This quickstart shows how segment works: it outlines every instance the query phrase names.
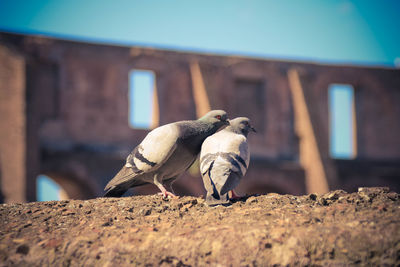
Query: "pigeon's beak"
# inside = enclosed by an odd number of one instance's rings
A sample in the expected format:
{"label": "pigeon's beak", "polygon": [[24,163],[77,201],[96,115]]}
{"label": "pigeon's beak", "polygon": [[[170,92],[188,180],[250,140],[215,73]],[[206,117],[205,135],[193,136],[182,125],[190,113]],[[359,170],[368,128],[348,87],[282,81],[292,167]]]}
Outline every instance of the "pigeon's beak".
{"label": "pigeon's beak", "polygon": [[255,128],[251,126],[250,127],[250,128],[252,131],[256,133],[257,132]]}
{"label": "pigeon's beak", "polygon": [[226,119],[225,123],[226,125],[230,125],[230,120],[228,119]]}

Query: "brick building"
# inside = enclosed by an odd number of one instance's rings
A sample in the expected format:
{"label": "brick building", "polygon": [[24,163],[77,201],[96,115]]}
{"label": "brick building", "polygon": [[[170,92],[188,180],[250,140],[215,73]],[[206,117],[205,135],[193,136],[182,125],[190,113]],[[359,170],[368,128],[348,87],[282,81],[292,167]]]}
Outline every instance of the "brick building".
{"label": "brick building", "polygon": [[[400,70],[389,68],[333,65],[168,51],[148,48],[92,44],[5,33],[0,33],[0,174],[2,199],[6,202],[36,201],[36,179],[39,174],[45,174],[61,185],[69,197],[82,199],[100,196],[105,185],[121,167],[127,155],[144,137],[150,129],[137,129],[129,125],[129,73],[133,70],[151,70],[155,75],[155,95],[153,103],[153,126],[186,119],[194,119],[211,109],[225,109],[231,117],[248,116],[259,132],[249,137],[252,154],[249,171],[238,188],[239,193],[263,193],[272,192],[298,194],[310,192],[325,192],[332,189],[356,190],[358,186],[388,186],[393,190],[400,192]],[[333,84],[346,84],[354,88],[353,129],[353,156],[346,159],[335,159],[330,152],[329,87]],[[173,185],[178,194],[202,195],[204,191],[195,166]],[[158,191],[154,185],[135,188],[132,193],[152,193]]]}

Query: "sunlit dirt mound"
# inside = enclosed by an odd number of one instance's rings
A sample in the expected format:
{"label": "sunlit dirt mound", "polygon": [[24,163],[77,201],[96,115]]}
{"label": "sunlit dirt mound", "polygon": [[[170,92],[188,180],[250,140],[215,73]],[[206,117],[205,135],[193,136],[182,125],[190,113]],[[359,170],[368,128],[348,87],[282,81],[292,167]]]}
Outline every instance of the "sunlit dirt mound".
{"label": "sunlit dirt mound", "polygon": [[399,195],[384,188],[363,188],[357,193],[349,194],[343,191],[335,191],[322,195],[295,196],[271,194],[244,198],[228,207],[208,207],[201,198],[183,197],[178,199],[165,201],[158,196],[139,196],[123,198],[101,198],[84,201],[77,200],[42,202],[23,204],[0,204],[0,265],[11,266],[122,266],[130,265],[147,266],[257,266],[284,265],[372,265],[400,265],[400,205]]}

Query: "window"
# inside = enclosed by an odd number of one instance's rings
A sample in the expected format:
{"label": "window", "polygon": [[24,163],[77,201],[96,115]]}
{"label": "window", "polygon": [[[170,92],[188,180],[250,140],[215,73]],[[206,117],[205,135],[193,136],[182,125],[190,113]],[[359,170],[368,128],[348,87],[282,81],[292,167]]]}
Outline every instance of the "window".
{"label": "window", "polygon": [[62,200],[67,198],[65,191],[61,188],[61,186],[54,181],[52,179],[45,175],[39,175],[37,178],[36,182],[37,192],[37,201],[41,201]]}
{"label": "window", "polygon": [[329,99],[330,133],[330,153],[333,158],[350,159],[355,157],[356,153],[356,140],[355,136],[356,132],[355,125],[354,89],[351,85],[341,84],[334,84],[329,87]]}
{"label": "window", "polygon": [[145,70],[132,70],[129,74],[129,125],[134,128],[148,129],[154,126],[155,115],[159,115],[154,113],[156,103],[155,76],[154,72]]}

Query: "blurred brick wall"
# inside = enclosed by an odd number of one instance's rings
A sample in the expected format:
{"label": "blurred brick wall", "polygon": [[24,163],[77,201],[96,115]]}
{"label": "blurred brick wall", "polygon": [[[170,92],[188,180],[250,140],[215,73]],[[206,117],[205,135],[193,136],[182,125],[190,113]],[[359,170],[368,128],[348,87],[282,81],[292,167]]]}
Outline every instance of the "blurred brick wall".
{"label": "blurred brick wall", "polygon": [[[399,190],[399,168],[393,167],[400,162],[400,123],[400,71],[396,69],[321,65],[284,61],[276,61],[239,57],[185,53],[144,48],[89,44],[37,37],[0,33],[0,66],[1,110],[8,110],[0,115],[0,122],[2,130],[19,122],[22,134],[12,142],[27,149],[11,151],[7,146],[10,130],[2,131],[0,164],[3,194],[15,186],[30,201],[35,194],[34,183],[37,173],[49,174],[61,183],[63,179],[74,181],[76,194],[75,198],[87,198],[101,195],[103,187],[122,165],[126,156],[144,137],[149,131],[130,128],[128,124],[128,74],[131,69],[147,69],[155,72],[160,113],[160,124],[187,119],[196,119],[196,110],[189,64],[194,61],[198,62],[210,104],[212,109],[225,109],[231,117],[248,116],[254,123],[259,132],[249,136],[252,159],[248,173],[238,188],[239,193],[259,193],[274,192],[298,194],[305,194],[304,171],[299,162],[299,144],[294,128],[293,106],[287,74],[293,68],[301,70],[304,89],[312,116],[323,157],[329,157],[328,87],[332,83],[347,83],[354,86],[356,93],[358,156],[353,166],[358,166],[367,160],[373,165],[380,161],[392,163],[389,182],[392,188]],[[204,192],[199,175],[186,173],[175,185],[177,193],[198,195]],[[357,171],[350,172],[339,161],[335,166],[346,179],[334,186],[350,190],[359,185],[366,184],[357,175]],[[25,158],[30,166],[7,165],[13,155],[17,158]],[[18,172],[23,182],[10,185],[7,180],[12,172]],[[375,170],[374,178],[364,175],[371,185],[380,185],[379,176],[381,172]],[[154,185],[134,189],[135,193],[149,193],[157,191]],[[18,67],[14,68],[11,61],[14,53],[18,54]],[[20,105],[26,105],[25,111],[15,109]],[[17,98],[10,98],[14,92],[20,92]],[[27,190],[21,188],[25,183],[30,185]],[[17,83],[17,89],[7,90]],[[8,193],[6,201],[11,199]]]}

